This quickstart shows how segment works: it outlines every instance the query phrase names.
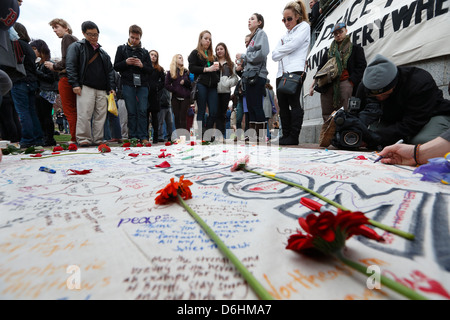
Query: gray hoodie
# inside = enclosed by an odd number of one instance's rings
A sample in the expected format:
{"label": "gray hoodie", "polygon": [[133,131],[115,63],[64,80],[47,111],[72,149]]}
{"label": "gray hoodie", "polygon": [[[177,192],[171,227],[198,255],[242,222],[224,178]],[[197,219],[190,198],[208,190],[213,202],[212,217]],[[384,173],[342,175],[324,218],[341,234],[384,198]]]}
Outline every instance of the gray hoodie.
{"label": "gray hoodie", "polygon": [[244,72],[256,70],[259,74],[259,77],[266,79],[268,75],[267,64],[267,57],[270,52],[269,44],[267,34],[263,30],[258,28],[256,31],[254,36],[248,46],[246,54],[243,54],[242,56],[244,63]]}

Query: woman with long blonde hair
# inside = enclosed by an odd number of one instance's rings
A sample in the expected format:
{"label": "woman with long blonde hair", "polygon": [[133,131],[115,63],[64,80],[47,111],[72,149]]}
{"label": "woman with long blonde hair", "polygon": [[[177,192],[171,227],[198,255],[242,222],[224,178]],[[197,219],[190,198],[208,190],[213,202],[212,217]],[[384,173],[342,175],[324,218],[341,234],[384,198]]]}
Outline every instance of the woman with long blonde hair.
{"label": "woman with long blonde hair", "polygon": [[190,104],[191,82],[189,76],[189,71],[184,66],[184,60],[182,54],[175,54],[170,65],[170,71],[166,74],[165,85],[166,89],[172,93],[172,98],[171,102],[175,118],[175,125],[176,129],[183,129],[190,130],[187,126],[187,115]]}
{"label": "woman with long blonde hair", "polygon": [[[305,69],[306,61],[310,44],[310,26],[305,5],[302,0],[288,2],[283,11],[283,17],[282,21],[286,28],[286,32],[281,38],[272,54],[273,61],[278,62],[277,87],[280,82],[284,72],[301,75],[304,80],[306,76]],[[288,94],[278,91],[276,92],[280,110],[280,115],[282,126],[282,137],[278,141],[280,145],[298,145],[300,133],[303,124],[304,112],[300,103],[300,96],[303,85],[298,85],[294,94]]]}
{"label": "woman with long blonde hair", "polygon": [[[197,97],[197,108],[198,106],[197,118],[199,129],[202,135],[201,139],[204,139],[203,134],[204,130],[212,129],[216,118],[218,105],[218,100],[217,83],[218,85],[220,75],[219,70],[219,63],[215,61],[213,50],[211,33],[206,30],[200,33],[197,48],[192,51],[188,58],[189,64],[189,70],[194,74],[194,78],[197,82],[197,88],[198,92]],[[209,115],[205,126],[203,122],[205,118],[206,107],[208,105]]]}

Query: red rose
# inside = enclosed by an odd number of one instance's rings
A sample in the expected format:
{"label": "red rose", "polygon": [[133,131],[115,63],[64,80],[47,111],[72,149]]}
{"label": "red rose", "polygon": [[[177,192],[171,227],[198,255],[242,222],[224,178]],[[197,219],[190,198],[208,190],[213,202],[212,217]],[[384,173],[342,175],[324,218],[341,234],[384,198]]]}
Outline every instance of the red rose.
{"label": "red rose", "polygon": [[68,148],[69,151],[77,151],[78,149],[77,145],[75,144],[70,144]]}
{"label": "red rose", "polygon": [[369,219],[361,212],[352,212],[339,210],[337,215],[327,211],[320,213],[319,217],[314,214],[309,215],[305,218],[299,218],[299,224],[306,233],[299,232],[291,236],[288,241],[287,249],[302,252],[308,249],[314,248],[324,253],[332,253],[337,252],[343,248],[346,240],[355,235],[361,235],[377,241],[384,241],[375,231],[364,225],[369,223]]}
{"label": "red rose", "polygon": [[310,236],[299,233],[293,235],[289,238],[287,247],[285,248],[287,249],[299,252],[304,251],[308,249],[314,248],[313,242],[313,238]]}
{"label": "red rose", "polygon": [[102,153],[107,153],[111,152],[111,148],[105,144],[103,144],[98,147],[98,151],[100,151]]}
{"label": "red rose", "polygon": [[163,205],[172,202],[177,201],[179,194],[183,200],[187,200],[192,198],[192,193],[189,187],[194,183],[188,180],[184,180],[184,176],[181,176],[179,181],[177,182],[174,181],[174,178],[171,178],[170,183],[164,188],[158,191],[159,196],[155,200],[155,204]]}
{"label": "red rose", "polygon": [[53,148],[53,152],[65,151],[64,150],[64,148],[60,146],[56,146]]}

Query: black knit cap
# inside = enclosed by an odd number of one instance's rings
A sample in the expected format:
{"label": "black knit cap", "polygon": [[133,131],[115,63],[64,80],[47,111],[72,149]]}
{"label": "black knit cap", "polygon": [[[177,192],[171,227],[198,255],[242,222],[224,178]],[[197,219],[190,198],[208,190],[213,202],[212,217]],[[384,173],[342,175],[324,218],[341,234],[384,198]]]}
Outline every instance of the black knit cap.
{"label": "black knit cap", "polygon": [[364,85],[369,91],[371,95],[378,95],[388,91],[396,86],[398,82],[398,70],[396,65],[384,56],[377,54],[373,60],[368,64],[366,69],[362,80]]}

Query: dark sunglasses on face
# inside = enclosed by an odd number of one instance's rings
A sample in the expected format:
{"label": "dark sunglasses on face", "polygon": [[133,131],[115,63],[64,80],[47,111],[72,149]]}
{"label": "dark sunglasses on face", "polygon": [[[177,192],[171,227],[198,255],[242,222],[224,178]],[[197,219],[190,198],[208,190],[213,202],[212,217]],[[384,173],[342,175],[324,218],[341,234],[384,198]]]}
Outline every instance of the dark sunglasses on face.
{"label": "dark sunglasses on face", "polygon": [[291,17],[287,17],[289,18],[283,18],[282,21],[284,23],[293,21],[293,18]]}

